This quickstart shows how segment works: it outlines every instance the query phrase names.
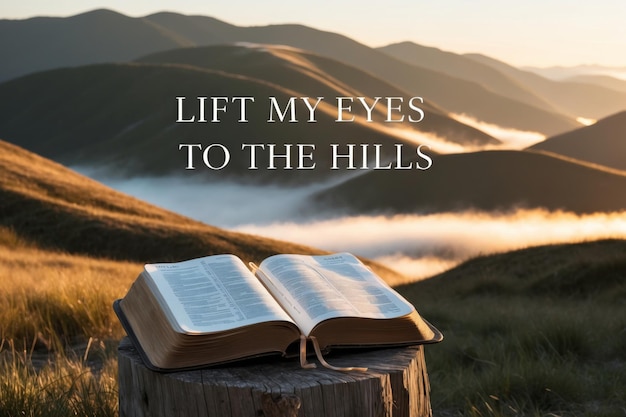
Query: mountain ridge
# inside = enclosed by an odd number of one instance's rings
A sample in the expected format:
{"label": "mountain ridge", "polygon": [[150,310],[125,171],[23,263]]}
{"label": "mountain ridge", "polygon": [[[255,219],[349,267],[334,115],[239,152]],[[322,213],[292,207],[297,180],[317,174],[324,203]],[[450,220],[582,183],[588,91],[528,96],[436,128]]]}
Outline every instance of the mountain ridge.
{"label": "mountain ridge", "polygon": [[[461,212],[470,210],[489,211],[505,211],[540,208],[552,211],[562,211],[584,214],[600,212],[622,212],[626,206],[626,194],[620,191],[626,189],[626,173],[599,167],[557,155],[530,151],[479,151],[473,153],[438,155],[430,169],[419,173],[408,171],[372,171],[333,187],[319,192],[312,199],[320,207],[329,206],[344,210],[351,214],[423,214],[439,212]],[[358,191],[368,189],[368,194]],[[575,188],[569,184],[577,184]]]}
{"label": "mountain ridge", "polygon": [[[280,47],[273,45],[252,44],[243,46],[231,45],[218,45],[189,48],[183,48],[151,54],[140,58],[135,62],[146,63],[188,65],[242,75],[269,82],[291,90],[302,96],[323,96],[329,99],[340,96],[363,97],[371,101],[376,97],[402,97],[406,103],[411,99],[410,94],[368,73],[339,61],[306,51],[288,47]],[[481,146],[501,144],[500,142],[480,131],[458,122],[426,99],[419,107],[426,113],[421,123],[393,123],[393,125],[434,134],[445,141],[465,145]],[[355,103],[352,113],[366,118],[364,110]],[[387,115],[385,106],[380,105],[375,108],[380,118]]]}
{"label": "mountain ridge", "polygon": [[626,92],[617,91],[598,85],[567,81],[554,81],[532,72],[519,69],[496,59],[480,54],[464,54],[469,58],[493,67],[515,79],[532,90],[539,92],[559,110],[574,117],[582,117],[594,119],[599,119],[626,109]]}
{"label": "mountain ridge", "polygon": [[558,113],[555,108],[541,97],[515,80],[500,72],[492,67],[458,54],[446,51],[439,48],[422,45],[409,41],[405,41],[387,45],[376,49],[416,66],[422,66],[437,71],[443,72],[454,77],[460,78],[475,82],[488,88],[493,92],[550,112]]}
{"label": "mountain ridge", "polygon": [[[128,64],[103,64],[54,70],[30,75],[0,85],[0,95],[8,99],[0,103],[0,132],[12,142],[67,165],[112,165],[116,171],[147,175],[166,175],[173,172],[183,172],[189,164],[185,152],[180,152],[180,144],[201,144],[203,149],[213,143],[221,144],[231,151],[232,157],[226,169],[213,171],[203,167],[197,154],[195,174],[214,180],[215,175],[252,181],[274,181],[282,183],[312,182],[338,173],[329,169],[332,143],[343,144],[347,142],[388,144],[383,151],[384,158],[394,157],[394,143],[416,146],[412,141],[358,120],[353,123],[336,123],[328,105],[320,106],[316,123],[268,123],[264,101],[256,103],[248,110],[249,123],[238,123],[239,111],[225,112],[218,123],[177,123],[177,104],[175,97],[188,97],[192,107],[196,96],[208,92],[215,96],[250,96],[265,100],[273,96],[281,103],[286,103],[294,92],[270,83],[235,74],[189,66],[132,63]],[[314,170],[249,170],[250,159],[242,149],[244,143],[272,143],[279,148],[294,143],[317,143],[316,156],[318,167]],[[258,166],[269,167],[266,151],[257,157]],[[221,154],[214,152],[209,159],[214,167],[222,163]],[[299,113],[309,114],[303,103],[298,103]],[[39,97],[34,102],[29,99],[34,96]],[[103,107],[110,110],[101,113]]]}
{"label": "mountain ridge", "polygon": [[621,170],[626,172],[626,139],[625,135],[626,129],[626,110],[600,120],[591,125],[548,138],[544,141],[530,147],[529,149],[553,152],[560,155]]}
{"label": "mountain ridge", "polygon": [[[47,18],[47,26],[41,30],[34,20],[12,22],[0,21],[0,55],[13,57],[0,71],[0,80],[6,80],[22,74],[53,68],[107,62],[128,61],[149,53],[185,46],[191,42],[196,46],[203,45],[249,41],[261,43],[284,44],[301,48],[351,64],[395,84],[412,95],[421,95],[450,112],[465,113],[484,121],[521,130],[539,131],[548,134],[559,133],[574,128],[576,122],[494,93],[478,84],[403,62],[337,33],[323,31],[301,25],[280,25],[239,27],[211,18],[164,13],[138,18],[131,18],[117,13],[100,10],[96,13],[85,13],[76,18]],[[89,33],[76,35],[87,28]],[[46,39],[45,45],[36,39]],[[117,27],[112,35],[110,27]],[[57,32],[64,35],[60,38],[56,36]],[[31,33],[38,33],[34,40]],[[84,20],[89,24],[80,24]]]}

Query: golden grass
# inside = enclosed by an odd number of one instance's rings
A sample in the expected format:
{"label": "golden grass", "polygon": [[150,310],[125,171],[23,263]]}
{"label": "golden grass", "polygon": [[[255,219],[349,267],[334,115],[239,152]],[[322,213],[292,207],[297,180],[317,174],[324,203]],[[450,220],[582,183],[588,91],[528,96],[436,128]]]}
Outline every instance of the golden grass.
{"label": "golden grass", "polygon": [[[141,270],[141,265],[129,262],[117,262],[42,250],[26,246],[11,247],[0,244],[0,280],[3,284],[3,290],[0,294],[0,321],[3,325],[0,336],[4,340],[11,340],[23,350],[35,342],[38,347],[61,349],[64,345],[84,341],[92,337],[101,339],[122,337],[122,331],[111,309],[112,301],[123,296],[130,284]],[[0,230],[0,242],[10,240],[11,233]]]}
{"label": "golden grass", "polygon": [[9,229],[0,227],[0,281],[3,287],[0,298],[0,414],[11,416],[116,416],[118,403],[116,344],[124,333],[111,308],[112,301],[123,296],[141,268],[140,264],[129,262],[118,262],[38,249]]}
{"label": "golden grass", "polygon": [[35,366],[30,352],[18,352],[11,343],[3,343],[0,347],[0,410],[6,416],[58,417],[72,416],[111,417],[118,415],[117,360],[111,355],[102,359],[101,364],[96,370],[90,366],[87,357],[79,358],[66,354],[56,354],[42,365]]}

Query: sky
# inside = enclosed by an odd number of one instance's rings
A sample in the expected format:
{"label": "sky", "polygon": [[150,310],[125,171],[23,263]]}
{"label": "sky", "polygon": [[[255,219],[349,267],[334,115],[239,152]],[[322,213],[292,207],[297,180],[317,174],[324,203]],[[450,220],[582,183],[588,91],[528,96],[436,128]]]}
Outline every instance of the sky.
{"label": "sky", "polygon": [[0,8],[0,19],[21,19],[37,16],[69,16],[97,8],[108,8],[133,17],[164,11],[211,16],[236,25],[245,26],[287,23],[300,23],[320,29],[341,33],[367,45],[375,47],[402,41],[410,41],[458,53],[476,52],[485,54],[517,66],[571,66],[585,64],[596,64],[608,66],[626,66],[626,1],[618,0],[549,0],[528,0],[521,2],[490,0],[402,0],[372,1],[344,0],[340,1],[320,0],[315,2],[286,0],[234,0],[226,1],[204,0],[142,0],[130,2],[126,0],[25,0],[21,1],[5,1]]}

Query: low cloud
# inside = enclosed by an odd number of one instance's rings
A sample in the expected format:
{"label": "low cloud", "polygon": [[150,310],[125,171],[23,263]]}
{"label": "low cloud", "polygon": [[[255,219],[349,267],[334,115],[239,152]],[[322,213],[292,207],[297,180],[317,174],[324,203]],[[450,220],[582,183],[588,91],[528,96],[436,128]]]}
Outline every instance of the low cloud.
{"label": "low cloud", "polygon": [[329,184],[295,188],[262,186],[250,186],[224,183],[210,184],[190,181],[180,178],[143,178],[127,180],[112,180],[101,176],[98,180],[114,188],[154,204],[212,225],[233,230],[300,243],[331,251],[347,251],[376,260],[404,274],[411,280],[419,280],[444,271],[468,259],[479,255],[503,252],[543,244],[577,242],[602,238],[626,238],[626,212],[587,215],[541,210],[519,210],[503,213],[472,212],[385,216],[346,216],[339,213],[307,211],[306,200],[309,194]]}
{"label": "low cloud", "polygon": [[234,230],[303,243],[332,251],[348,251],[375,259],[403,273],[413,280],[421,279],[440,272],[478,255],[503,252],[543,244],[577,242],[602,238],[626,238],[626,212],[605,214],[579,215],[569,213],[540,210],[521,210],[509,213],[445,213],[428,215],[376,216],[352,216],[301,223],[293,222],[279,222],[267,225],[240,225]]}
{"label": "low cloud", "polygon": [[494,148],[517,150],[523,149],[545,140],[546,136],[539,132],[525,131],[504,127],[494,124],[483,122],[464,114],[450,114],[453,118],[460,122],[473,127],[484,132],[501,141],[503,144]]}
{"label": "low cloud", "polygon": [[[329,183],[298,187],[248,185],[225,182],[214,183],[178,177],[164,177],[160,178],[142,177],[127,179],[113,178],[106,175],[91,176],[96,180],[112,188],[158,206],[218,227],[230,228],[252,220],[258,224],[267,224],[282,219],[298,220],[302,217],[298,214],[302,211],[300,204],[312,193],[330,185]],[[89,176],[89,170],[73,168]]]}

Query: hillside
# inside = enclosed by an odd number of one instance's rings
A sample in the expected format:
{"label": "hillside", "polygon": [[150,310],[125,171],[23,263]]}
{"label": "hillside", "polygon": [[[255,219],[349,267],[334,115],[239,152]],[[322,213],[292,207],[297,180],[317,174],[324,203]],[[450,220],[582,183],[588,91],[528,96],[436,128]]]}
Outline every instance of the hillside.
{"label": "hillside", "polygon": [[617,91],[626,92],[626,80],[622,79],[615,78],[611,76],[605,75],[598,75],[590,74],[588,75],[579,75],[571,77],[566,79],[566,81],[573,82],[590,84],[594,84],[610,89]]}
{"label": "hillside", "polygon": [[444,291],[450,297],[466,297],[470,295],[478,296],[487,294],[504,296],[544,296],[559,299],[563,297],[608,299],[615,301],[626,295],[626,282],[623,278],[626,273],[626,240],[615,239],[576,243],[558,244],[537,246],[504,253],[480,256],[467,261],[456,267],[423,281],[399,287],[401,291],[412,294],[416,297],[424,299],[432,292]]}
{"label": "hillside", "polygon": [[432,278],[397,288],[445,334],[445,342],[431,350],[426,350],[429,369],[436,369],[430,381],[433,387],[441,387],[432,393],[433,408],[443,415],[561,415],[574,416],[619,415],[626,404],[626,362],[624,352],[626,318],[623,313],[623,301],[626,296],[626,240],[600,240],[580,243],[549,245],[475,258]]}
{"label": "hillside", "polygon": [[[395,156],[393,143],[415,144],[390,133],[378,130],[373,122],[335,123],[336,109],[331,103],[321,103],[317,110],[317,123],[308,123],[308,110],[300,99],[296,108],[298,123],[282,122],[268,123],[269,97],[275,97],[283,107],[296,92],[264,81],[234,74],[188,66],[144,64],[104,64],[47,71],[20,78],[0,85],[0,132],[7,140],[66,165],[79,166],[93,165],[108,166],[119,173],[150,175],[193,174],[209,179],[234,177],[257,181],[298,182],[312,182],[337,173],[328,169],[332,143],[381,143],[386,157]],[[206,123],[177,123],[177,100],[178,96],[185,97],[183,117],[200,119],[197,96],[254,97],[255,101],[248,103],[245,122],[240,122],[240,103],[231,103],[228,111],[219,113],[219,122],[213,123],[211,101],[206,102]],[[188,159],[187,149],[179,150],[180,144],[201,144],[203,149],[214,143],[222,145],[230,152],[230,161],[223,170],[211,170],[203,164],[200,151],[195,150],[195,170],[186,170]],[[250,170],[251,162],[250,149],[241,149],[243,144],[275,144],[278,155],[285,153],[285,144],[292,144],[292,169],[284,171],[285,159],[277,159],[275,170],[268,170],[269,150],[257,151],[256,162],[257,170]],[[296,153],[298,143],[315,145],[315,170],[296,170],[298,159]],[[218,168],[224,161],[223,151],[216,147],[209,157],[211,165]],[[466,132],[477,132],[466,127]]]}
{"label": "hillside", "polygon": [[517,208],[535,208],[540,207],[551,210],[563,210],[578,213],[621,211],[626,208],[626,174],[621,174],[616,171],[603,170],[562,157],[527,151],[483,151],[475,153],[440,155],[434,158],[432,167],[425,171],[406,170],[386,171],[372,171],[317,194],[314,199],[319,206],[342,207],[352,213],[426,213],[474,209],[487,210],[507,210]]}
{"label": "hillside", "polygon": [[0,56],[12,58],[3,60],[3,64],[0,70],[0,82],[26,74],[54,68],[108,62],[127,61],[150,52],[184,46],[192,45],[191,41],[183,38],[176,34],[162,29],[145,19],[129,17],[110,10],[96,10],[65,18],[49,17],[38,17],[21,20],[0,20]]}
{"label": "hillside", "polygon": [[514,79],[524,86],[540,95],[563,113],[576,117],[582,117],[594,119],[600,119],[626,109],[626,92],[616,91],[599,85],[567,81],[556,81],[545,78],[532,72],[518,69],[505,63],[480,54],[465,54],[469,58],[490,66]]}
{"label": "hillside", "polygon": [[626,110],[598,121],[594,124],[546,139],[545,141],[532,146],[531,149],[547,151],[588,162],[594,163],[617,169],[626,171]]}
{"label": "hillside", "polygon": [[[269,82],[296,93],[303,97],[323,97],[331,102],[336,102],[335,97],[365,97],[368,103],[372,103],[375,97],[381,97],[381,101],[373,113],[373,119],[382,124],[387,116],[387,108],[383,104],[385,97],[402,97],[405,103],[409,102],[411,96],[393,85],[357,68],[329,58],[296,48],[271,45],[251,44],[237,44],[190,48],[183,48],[152,54],[141,58],[136,61],[143,63],[188,65],[240,75]],[[418,123],[410,123],[407,117],[405,123],[392,123],[388,126],[407,128],[434,134],[440,138],[450,142],[465,145],[479,146],[499,144],[497,140],[480,131],[458,122],[427,101],[419,106],[425,112],[424,120]],[[367,115],[364,107],[355,100],[351,113],[363,117]],[[393,114],[397,120],[399,115]]]}
{"label": "hillside", "polygon": [[0,140],[0,165],[1,225],[12,230],[19,236],[41,247],[94,256],[136,261],[165,260],[177,260],[214,253],[234,252],[246,257],[260,258],[272,253],[287,251],[311,251],[312,249],[256,237],[225,231],[153,206],[104,186],[58,164]]}
{"label": "hillside", "polygon": [[[268,256],[278,253],[323,253],[317,249],[261,237],[228,231],[204,224],[156,207],[108,188],[60,165],[6,142],[0,142],[0,229],[11,230],[17,237],[39,248],[95,257],[142,262],[155,262],[174,261],[220,253],[233,253],[244,259],[258,262]],[[381,276],[391,279],[399,278],[398,274],[382,266],[369,262]]]}
{"label": "hillside", "polygon": [[[381,47],[377,49],[397,59],[402,60],[414,66],[419,66],[477,83],[502,96],[551,112],[556,116],[558,112],[540,96],[499,71],[489,66],[460,54],[445,51],[438,48],[421,45],[411,42],[402,42]],[[561,115],[564,121],[568,119]]]}
{"label": "hillside", "polygon": [[[256,27],[237,27],[209,17],[180,15],[173,13],[160,13],[140,18],[132,18],[107,10],[97,10],[69,18],[38,18],[15,21],[0,21],[0,56],[12,56],[10,67],[0,74],[0,81],[45,69],[96,63],[125,61],[154,52],[185,46],[198,46],[227,43],[246,42],[289,45],[342,61],[371,73],[395,85],[412,95],[422,96],[446,110],[456,113],[464,113],[484,121],[521,130],[539,131],[546,134],[556,134],[576,127],[574,122],[532,106],[496,94],[478,84],[403,62],[341,35],[298,25],[276,25]],[[44,44],[39,39],[47,39]]]}

